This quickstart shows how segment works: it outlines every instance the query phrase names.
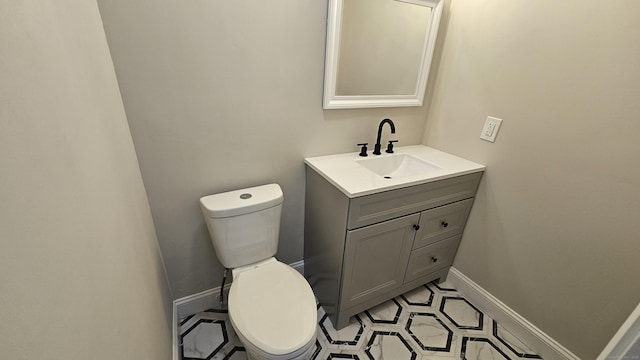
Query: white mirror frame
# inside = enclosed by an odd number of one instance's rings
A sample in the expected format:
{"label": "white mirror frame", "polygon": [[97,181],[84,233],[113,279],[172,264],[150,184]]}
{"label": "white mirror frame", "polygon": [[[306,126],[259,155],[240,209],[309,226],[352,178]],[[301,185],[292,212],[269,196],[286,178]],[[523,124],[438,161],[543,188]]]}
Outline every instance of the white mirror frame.
{"label": "white mirror frame", "polygon": [[422,61],[414,93],[405,95],[380,95],[342,96],[336,95],[336,81],[338,66],[338,55],[342,9],[344,0],[329,0],[325,62],[325,72],[323,102],[323,109],[370,108],[420,106],[422,105],[437,36],[444,0],[396,0],[431,7],[432,9],[425,39]]}

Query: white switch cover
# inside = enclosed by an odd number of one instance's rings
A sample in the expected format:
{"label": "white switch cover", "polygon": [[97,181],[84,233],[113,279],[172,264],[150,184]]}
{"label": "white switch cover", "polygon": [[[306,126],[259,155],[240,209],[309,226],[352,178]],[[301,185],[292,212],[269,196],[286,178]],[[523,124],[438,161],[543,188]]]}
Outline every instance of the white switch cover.
{"label": "white switch cover", "polygon": [[494,142],[496,138],[497,134],[503,120],[498,118],[488,116],[485,123],[481,133],[480,138],[487,141]]}

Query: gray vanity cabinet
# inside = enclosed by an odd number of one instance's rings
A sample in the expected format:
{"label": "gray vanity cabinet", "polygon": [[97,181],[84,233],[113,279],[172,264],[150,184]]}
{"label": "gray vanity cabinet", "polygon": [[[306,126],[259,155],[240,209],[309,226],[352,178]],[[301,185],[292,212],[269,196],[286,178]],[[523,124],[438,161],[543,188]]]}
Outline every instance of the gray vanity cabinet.
{"label": "gray vanity cabinet", "polygon": [[379,304],[414,288],[435,280],[444,281],[455,256],[482,173],[478,172],[436,181],[353,198],[348,197],[313,169],[306,165],[305,230],[304,257],[305,261],[305,274],[314,290],[315,294],[337,330],[347,325],[351,316]]}

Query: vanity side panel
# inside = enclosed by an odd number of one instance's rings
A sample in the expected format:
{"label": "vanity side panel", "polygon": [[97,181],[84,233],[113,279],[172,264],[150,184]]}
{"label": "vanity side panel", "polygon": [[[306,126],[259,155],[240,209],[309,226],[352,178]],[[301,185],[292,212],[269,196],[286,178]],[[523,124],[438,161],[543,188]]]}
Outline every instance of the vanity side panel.
{"label": "vanity side panel", "polygon": [[348,228],[353,229],[401,216],[465,199],[474,197],[483,173],[479,172],[452,178],[369,195],[352,199],[349,215]]}
{"label": "vanity side panel", "polygon": [[312,287],[315,295],[328,315],[333,318],[337,315],[344,251],[346,226],[349,204],[349,199],[314,170],[305,165],[306,179],[305,204],[304,251],[305,275]]}

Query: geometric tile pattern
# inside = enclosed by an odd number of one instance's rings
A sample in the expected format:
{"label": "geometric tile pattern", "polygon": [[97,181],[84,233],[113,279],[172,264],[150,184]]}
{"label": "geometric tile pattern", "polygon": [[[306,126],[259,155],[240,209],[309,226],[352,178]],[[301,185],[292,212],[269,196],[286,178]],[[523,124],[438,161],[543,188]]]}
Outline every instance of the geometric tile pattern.
{"label": "geometric tile pattern", "polygon": [[483,356],[492,359],[508,360],[510,358],[504,352],[489,340],[485,338],[463,337],[461,355],[461,359],[477,359]]}
{"label": "geometric tile pattern", "polygon": [[408,305],[428,307],[432,305],[435,294],[426,284],[421,287],[419,287],[404,294],[400,295],[400,298],[405,301]]}
{"label": "geometric tile pattern", "polygon": [[494,320],[493,321],[493,329],[492,336],[509,349],[512,353],[516,354],[518,358],[535,359],[543,359],[538,355],[533,353],[529,350],[527,346],[514,336],[507,331]]}
{"label": "geometric tile pattern", "polygon": [[[506,329],[465,299],[446,283],[442,284],[431,283],[413,290],[352,317],[348,326],[336,332],[322,307],[318,305],[318,324],[316,345],[311,359],[354,359],[363,360],[386,359],[431,360],[464,359],[468,360],[543,359]],[[212,309],[180,320],[180,352],[184,360],[198,359],[241,360],[247,359],[245,350],[231,326],[226,310]]]}
{"label": "geometric tile pattern", "polygon": [[388,331],[373,331],[365,349],[365,353],[369,359],[399,359],[415,360],[418,355],[414,349],[410,346],[400,333]]}
{"label": "geometric tile pattern", "polygon": [[453,333],[435,314],[427,313],[418,313],[412,312],[409,317],[405,329],[410,336],[415,340],[422,350],[450,352],[452,343]]}
{"label": "geometric tile pattern", "polygon": [[364,312],[371,322],[375,324],[398,324],[398,322],[402,313],[402,307],[395,298],[387,302],[386,302],[367,310]]}
{"label": "geometric tile pattern", "polygon": [[[228,337],[224,320],[199,319],[190,327],[183,332],[181,336],[183,347],[183,359],[194,358],[201,358],[210,354],[215,354],[226,345],[228,341]],[[207,339],[213,339],[213,341],[204,341]]]}
{"label": "geometric tile pattern", "polygon": [[452,297],[446,296],[442,298],[439,311],[459,329],[477,330],[483,330],[483,326],[484,314],[465,299],[461,297]]}
{"label": "geometric tile pattern", "polygon": [[326,314],[324,314],[319,322],[319,327],[325,337],[327,342],[333,345],[353,346],[357,345],[364,331],[364,325],[358,315],[351,317],[348,325],[340,330],[335,330],[331,322]]}

